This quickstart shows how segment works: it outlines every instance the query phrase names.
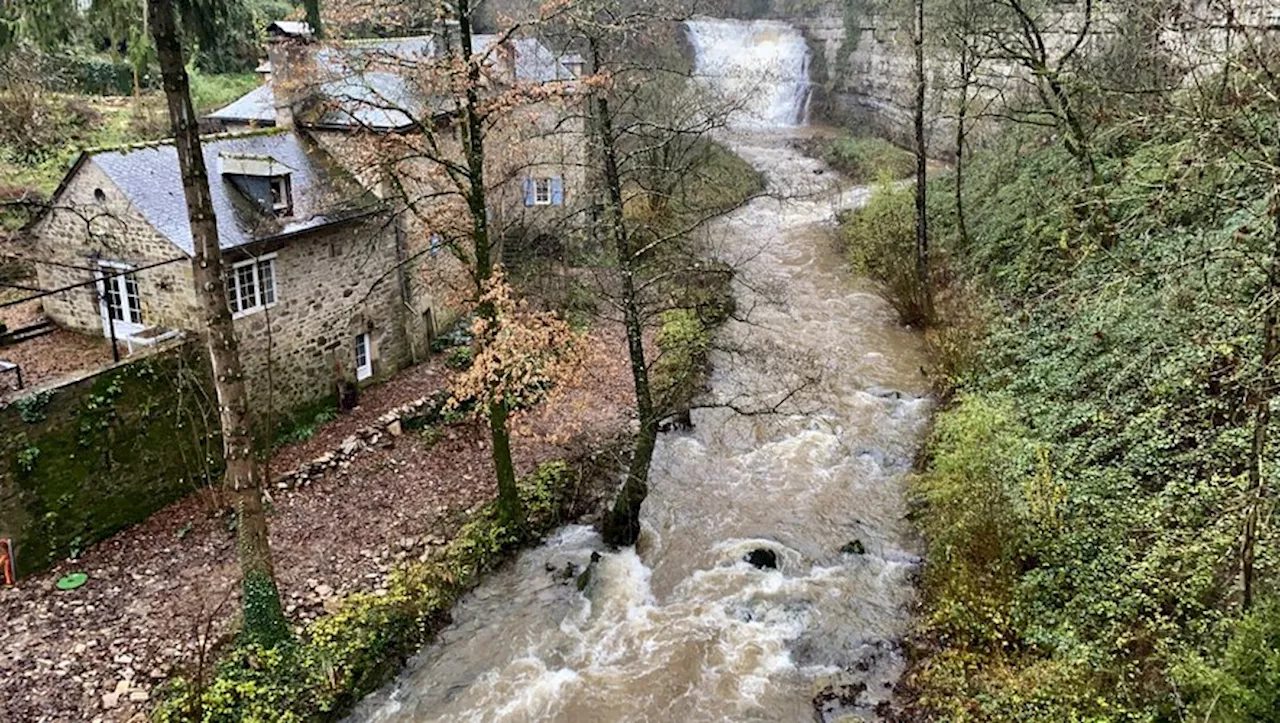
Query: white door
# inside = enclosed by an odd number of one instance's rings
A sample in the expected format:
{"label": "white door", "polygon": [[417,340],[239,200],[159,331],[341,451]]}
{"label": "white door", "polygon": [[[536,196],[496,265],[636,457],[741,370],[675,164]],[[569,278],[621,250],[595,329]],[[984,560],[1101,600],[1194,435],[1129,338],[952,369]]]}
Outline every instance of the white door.
{"label": "white door", "polygon": [[356,336],[355,341],[355,349],[356,375],[357,381],[363,381],[373,376],[372,357],[371,353],[370,338],[369,333],[363,333]]}
{"label": "white door", "polygon": [[99,262],[100,271],[98,277],[98,290],[102,323],[104,336],[111,338],[113,327],[116,338],[126,338],[140,332],[146,328],[143,323],[139,290],[136,274],[131,272],[132,266],[113,262]]}

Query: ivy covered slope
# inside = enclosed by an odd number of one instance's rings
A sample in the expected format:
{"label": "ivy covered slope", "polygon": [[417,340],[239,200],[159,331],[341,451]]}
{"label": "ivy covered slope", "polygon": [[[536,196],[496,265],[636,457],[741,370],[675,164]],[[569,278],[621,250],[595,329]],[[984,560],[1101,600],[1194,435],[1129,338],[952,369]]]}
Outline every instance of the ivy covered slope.
{"label": "ivy covered slope", "polygon": [[[1114,236],[1111,243],[1083,230],[1097,197],[1082,185],[1076,162],[1053,140],[1015,131],[974,157],[965,188],[968,240],[957,237],[949,177],[931,183],[934,242],[942,257],[936,280],[941,318],[932,334],[947,381],[949,402],[940,414],[916,487],[918,522],[928,541],[923,610],[916,637],[917,661],[908,680],[920,720],[1075,721],[1280,720],[1280,606],[1277,601],[1275,510],[1276,428],[1264,450],[1254,604],[1243,610],[1241,549],[1250,504],[1249,479],[1259,395],[1275,395],[1261,369],[1265,312],[1278,301],[1266,286],[1277,230],[1269,207],[1276,189],[1263,157],[1242,144],[1230,154],[1174,114],[1167,120],[1102,129],[1096,151]],[[911,190],[884,189],[868,211],[845,224],[855,258],[876,250],[873,272],[894,283],[894,256],[911,259]],[[1274,136],[1276,118],[1244,106],[1234,116]]]}

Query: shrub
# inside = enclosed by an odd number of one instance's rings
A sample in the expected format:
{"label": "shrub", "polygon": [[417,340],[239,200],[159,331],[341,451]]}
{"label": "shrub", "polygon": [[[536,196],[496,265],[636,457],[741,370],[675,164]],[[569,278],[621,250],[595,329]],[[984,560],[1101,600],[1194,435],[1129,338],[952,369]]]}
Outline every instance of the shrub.
{"label": "shrub", "polygon": [[896,186],[886,182],[878,185],[866,205],[846,215],[842,222],[842,232],[851,264],[856,272],[864,274],[884,285],[887,298],[898,312],[902,322],[909,325],[927,325],[933,321],[928,306],[925,285],[919,277],[916,254],[914,195],[912,188]]}
{"label": "shrub", "polygon": [[664,312],[656,340],[660,351],[653,364],[652,383],[656,398],[663,401],[665,407],[675,409],[687,406],[703,385],[707,356],[710,350],[710,338],[707,328],[693,309],[676,309]]}
{"label": "shrub", "polygon": [[1275,720],[1280,711],[1280,599],[1265,600],[1232,626],[1227,642],[1220,654],[1207,657],[1197,655],[1182,663],[1175,671],[1187,687],[1196,720],[1212,720],[1224,723],[1243,723],[1250,721]]}
{"label": "shrub", "polygon": [[1014,419],[1012,401],[998,397],[964,396],[939,416],[929,444],[930,463],[913,488],[926,507],[918,522],[928,541],[928,584],[938,600],[924,626],[928,634],[944,637],[964,647],[999,648],[1016,641],[1009,612],[1013,583],[1032,546],[1037,518],[1052,527],[1057,501],[1051,482],[1037,476],[1034,448],[1024,428]]}

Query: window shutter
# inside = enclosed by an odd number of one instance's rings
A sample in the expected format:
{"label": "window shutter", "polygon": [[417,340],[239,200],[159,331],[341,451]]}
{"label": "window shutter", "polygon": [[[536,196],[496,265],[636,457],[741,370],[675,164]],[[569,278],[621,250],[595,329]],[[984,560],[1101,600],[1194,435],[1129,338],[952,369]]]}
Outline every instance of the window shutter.
{"label": "window shutter", "polygon": [[552,204],[558,206],[564,205],[564,189],[563,178],[558,176],[551,179],[552,191]]}
{"label": "window shutter", "polygon": [[535,183],[533,178],[529,177],[524,180],[524,205],[527,207],[531,207],[535,205]]}

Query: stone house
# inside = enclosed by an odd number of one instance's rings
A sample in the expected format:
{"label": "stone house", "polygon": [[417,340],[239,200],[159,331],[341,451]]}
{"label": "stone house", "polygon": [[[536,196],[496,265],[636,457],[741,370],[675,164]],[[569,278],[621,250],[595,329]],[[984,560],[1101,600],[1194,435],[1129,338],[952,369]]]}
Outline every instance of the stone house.
{"label": "stone house", "polygon": [[[367,187],[401,208],[409,258],[420,258],[441,234],[461,241],[466,226],[451,230],[447,221],[431,219],[433,212],[422,205],[447,206],[450,185],[437,164],[410,151],[428,126],[438,155],[462,163],[454,100],[437,86],[441,65],[442,35],[321,43],[312,42],[304,28],[288,27],[271,32],[265,84],[208,117],[228,130],[262,127],[302,128]],[[496,237],[517,244],[536,236],[570,234],[587,204],[585,116],[572,89],[583,68],[580,56],[555,54],[535,38],[476,35],[475,50],[487,56],[485,98],[524,96],[496,115],[486,134],[486,167],[490,222]]]}
{"label": "stone house", "polygon": [[[382,205],[305,134],[270,128],[246,134],[207,136],[203,148],[227,274],[227,292],[254,403],[261,409],[290,410],[333,393],[339,379],[363,383],[391,373],[425,354],[425,339],[410,338],[406,330],[405,311],[413,306],[403,279],[402,242]],[[43,299],[45,314],[62,327],[115,338],[132,348],[204,328],[193,280],[193,245],[175,148],[170,141],[82,153],[59,187],[48,210],[28,227],[31,254],[42,289],[67,289]]]}

